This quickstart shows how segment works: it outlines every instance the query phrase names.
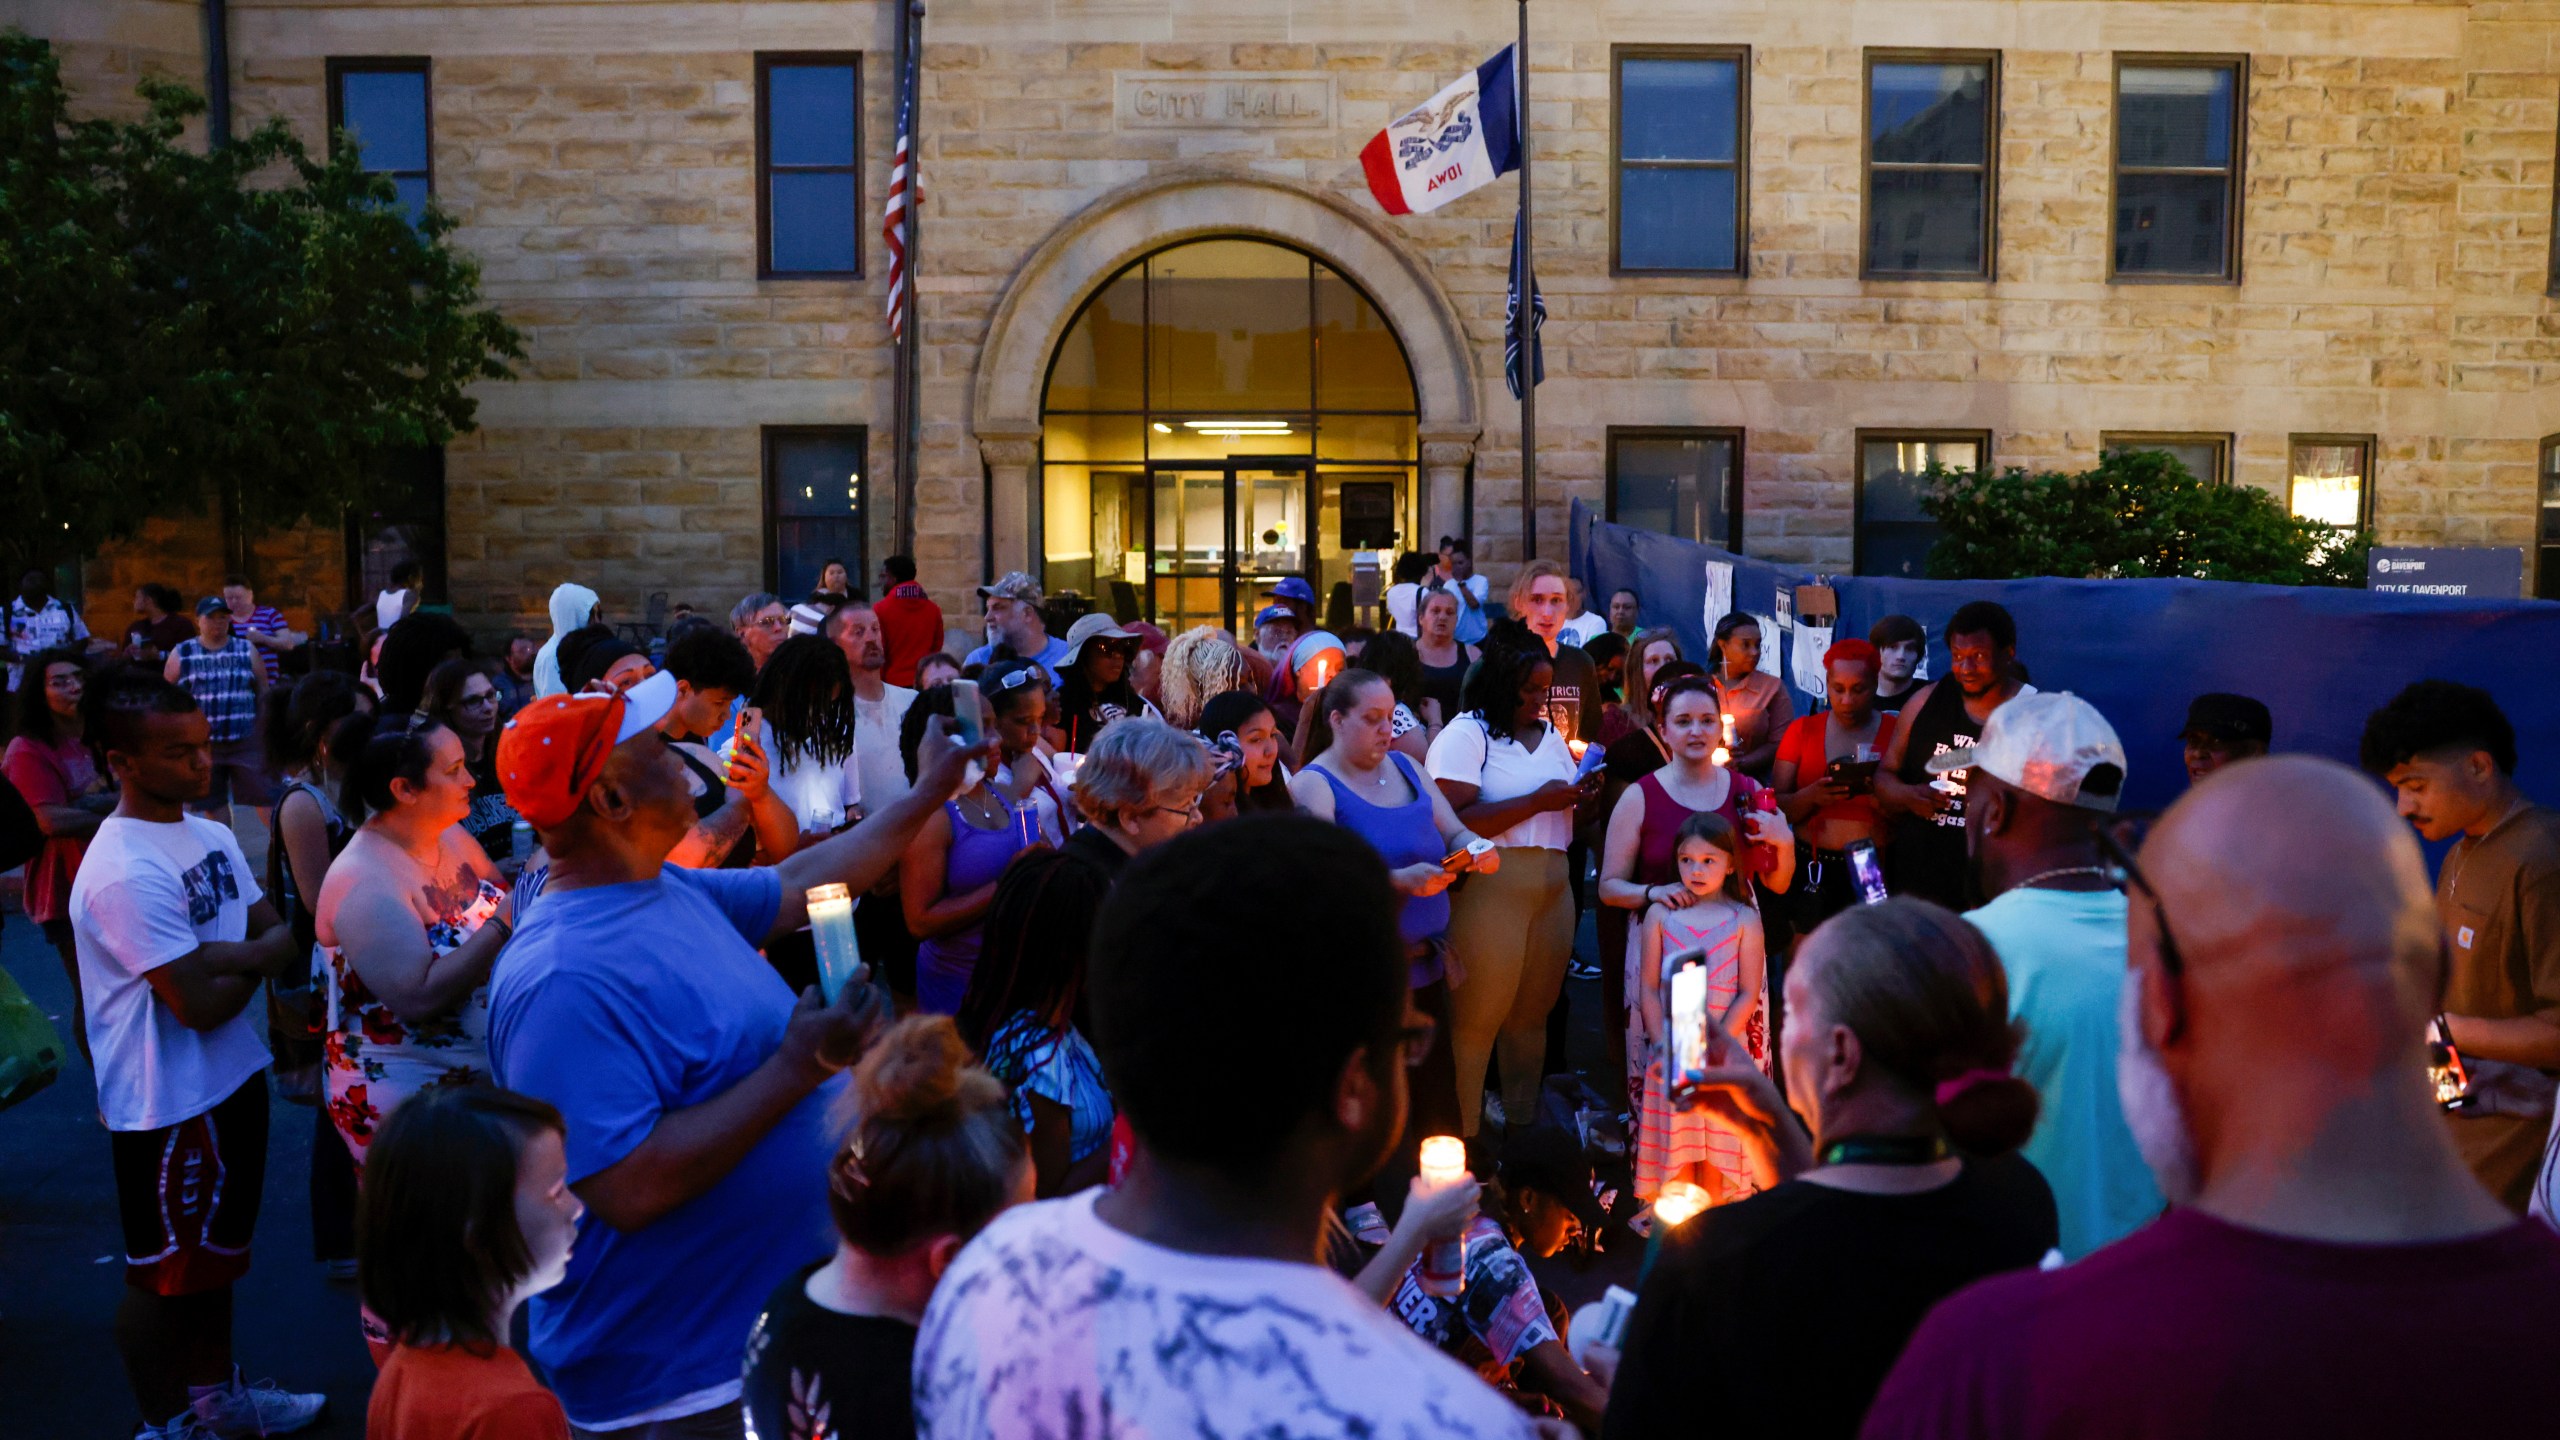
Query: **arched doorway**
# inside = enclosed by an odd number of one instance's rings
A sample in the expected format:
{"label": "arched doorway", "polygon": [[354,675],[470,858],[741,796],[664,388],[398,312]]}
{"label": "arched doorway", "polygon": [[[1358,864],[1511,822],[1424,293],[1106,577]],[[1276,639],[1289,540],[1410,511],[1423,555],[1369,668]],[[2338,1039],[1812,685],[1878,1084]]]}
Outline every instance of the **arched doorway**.
{"label": "arched doorway", "polygon": [[1046,589],[1079,591],[1123,619],[1149,618],[1173,631],[1203,622],[1249,631],[1252,613],[1281,576],[1305,574],[1323,600],[1367,562],[1385,570],[1418,533],[1417,403],[1410,367],[1391,327],[1357,286],[1304,251],[1255,238],[1214,238],[1169,245],[1125,267],[1092,294],[1056,349],[1043,401],[1039,520]]}

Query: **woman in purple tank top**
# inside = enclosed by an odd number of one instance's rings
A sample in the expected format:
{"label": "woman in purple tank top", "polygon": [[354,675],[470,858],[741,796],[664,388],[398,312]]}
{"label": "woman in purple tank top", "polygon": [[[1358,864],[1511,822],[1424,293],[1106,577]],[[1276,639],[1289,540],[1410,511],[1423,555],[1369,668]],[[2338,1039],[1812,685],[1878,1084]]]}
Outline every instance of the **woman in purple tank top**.
{"label": "woman in purple tank top", "polygon": [[[924,1013],[957,1014],[979,955],[985,919],[994,898],[997,880],[1015,856],[1039,843],[1037,814],[1029,804],[1015,805],[983,775],[922,826],[901,859],[900,896],[907,928],[919,941],[917,964],[917,1007]],[[901,727],[900,748],[911,781],[916,773],[916,755],[928,717],[951,715],[953,691],[946,685],[924,693],[910,707]],[[980,695],[984,732],[999,734],[999,718],[994,701]],[[1040,702],[1041,687],[1029,687],[1017,710]],[[1018,713],[1009,718],[1019,726],[1023,717]]]}
{"label": "woman in purple tank top", "polygon": [[[1387,681],[1372,672],[1352,668],[1334,679],[1316,700],[1309,747],[1318,757],[1289,781],[1290,794],[1307,813],[1351,828],[1379,851],[1403,900],[1400,930],[1408,948],[1408,978],[1415,1008],[1436,1022],[1432,1049],[1412,1074],[1408,1141],[1423,1135],[1459,1133],[1457,1079],[1451,1042],[1448,951],[1443,939],[1451,916],[1446,890],[1460,872],[1497,869],[1499,854],[1489,847],[1468,855],[1456,872],[1442,865],[1445,856],[1469,850],[1479,840],[1459,820],[1443,794],[1408,757],[1393,752],[1395,697]],[[1409,1157],[1415,1148],[1407,1143],[1397,1153]]]}

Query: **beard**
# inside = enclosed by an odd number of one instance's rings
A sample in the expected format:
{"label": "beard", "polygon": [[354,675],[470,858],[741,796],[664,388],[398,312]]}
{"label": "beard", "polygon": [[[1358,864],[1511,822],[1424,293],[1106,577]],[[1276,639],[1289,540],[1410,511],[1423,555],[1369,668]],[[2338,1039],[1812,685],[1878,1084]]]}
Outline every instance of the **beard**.
{"label": "beard", "polygon": [[2164,1196],[2172,1205],[2191,1205],[2200,1191],[2199,1161],[2179,1097],[2161,1059],[2144,1034],[2139,1011],[2139,988],[2129,970],[2120,991],[2117,1087],[2124,1116],[2139,1151]]}

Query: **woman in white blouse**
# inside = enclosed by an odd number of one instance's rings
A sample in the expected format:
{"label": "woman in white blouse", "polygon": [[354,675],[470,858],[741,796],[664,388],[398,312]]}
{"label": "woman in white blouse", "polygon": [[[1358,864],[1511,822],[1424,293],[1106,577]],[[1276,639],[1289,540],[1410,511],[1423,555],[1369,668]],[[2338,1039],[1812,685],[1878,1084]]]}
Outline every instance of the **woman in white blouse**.
{"label": "woman in white blouse", "polygon": [[1498,871],[1470,876],[1454,893],[1450,926],[1452,1033],[1464,1133],[1472,1137],[1480,1123],[1482,1077],[1490,1054],[1500,1056],[1500,1091],[1507,1125],[1524,1126],[1533,1118],[1543,1070],[1547,1015],[1559,995],[1576,923],[1565,855],[1574,835],[1574,809],[1597,792],[1598,778],[1578,784],[1575,758],[1543,716],[1553,670],[1544,646],[1514,621],[1496,625],[1462,694],[1462,710],[1429,747],[1428,770],[1467,830],[1492,840],[1502,852]]}

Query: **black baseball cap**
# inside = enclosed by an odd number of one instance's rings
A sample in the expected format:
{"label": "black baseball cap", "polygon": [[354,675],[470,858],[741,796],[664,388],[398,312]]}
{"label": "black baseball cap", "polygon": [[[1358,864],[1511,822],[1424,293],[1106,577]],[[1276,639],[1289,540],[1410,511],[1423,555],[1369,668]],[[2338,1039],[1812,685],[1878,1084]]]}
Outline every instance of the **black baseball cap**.
{"label": "black baseball cap", "polygon": [[1508,1139],[1501,1147],[1498,1170],[1505,1188],[1516,1193],[1525,1187],[1544,1191],[1560,1202],[1581,1222],[1586,1235],[1596,1240],[1610,1221],[1593,1190],[1593,1168],[1574,1135],[1552,1125],[1536,1125]]}
{"label": "black baseball cap", "polygon": [[2179,733],[2180,740],[2197,733],[2228,741],[2249,741],[2265,747],[2272,742],[2272,717],[2267,705],[2253,698],[2232,693],[2208,693],[2196,697],[2191,703],[2186,720]]}
{"label": "black baseball cap", "polygon": [[199,600],[194,612],[200,617],[209,616],[218,613],[228,613],[228,606],[220,596],[209,596]]}

